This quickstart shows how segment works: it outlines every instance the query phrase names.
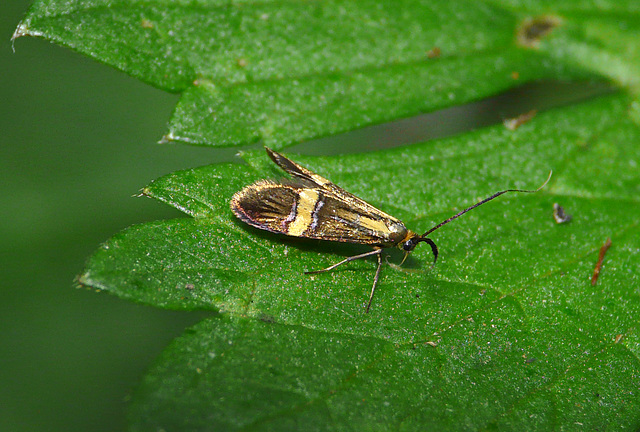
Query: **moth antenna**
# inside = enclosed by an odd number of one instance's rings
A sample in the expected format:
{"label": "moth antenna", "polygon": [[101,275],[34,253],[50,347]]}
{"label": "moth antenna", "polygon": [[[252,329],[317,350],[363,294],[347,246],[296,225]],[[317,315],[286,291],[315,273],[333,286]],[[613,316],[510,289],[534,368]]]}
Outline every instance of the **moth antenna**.
{"label": "moth antenna", "polygon": [[534,193],[539,191],[547,185],[550,180],[552,175],[552,171],[550,171],[549,175],[545,182],[541,186],[534,190],[527,190],[513,189],[505,190],[498,192],[487,198],[463,210],[451,217],[445,220],[437,225],[426,232],[421,236],[426,242],[426,236],[443,226],[466,213],[471,210],[484,204],[504,194],[509,192],[528,193]]}
{"label": "moth antenna", "polygon": [[438,255],[438,249],[435,243],[430,239],[423,236],[420,240],[426,242],[431,248],[432,252],[434,256],[434,260],[433,264],[434,266],[437,261]]}

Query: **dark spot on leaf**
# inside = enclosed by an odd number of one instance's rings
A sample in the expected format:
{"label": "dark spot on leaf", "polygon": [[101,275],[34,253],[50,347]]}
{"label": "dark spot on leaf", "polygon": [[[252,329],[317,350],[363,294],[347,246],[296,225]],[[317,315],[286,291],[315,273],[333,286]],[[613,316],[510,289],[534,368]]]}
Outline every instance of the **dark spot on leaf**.
{"label": "dark spot on leaf", "polygon": [[260,315],[259,319],[264,322],[269,323],[275,323],[276,321],[275,317],[263,313],[263,314]]}
{"label": "dark spot on leaf", "polygon": [[530,48],[537,48],[542,38],[546,36],[555,28],[561,24],[561,20],[559,17],[547,15],[539,17],[525,19],[518,30],[517,37],[520,45]]}
{"label": "dark spot on leaf", "polygon": [[591,281],[591,286],[595,286],[602,268],[604,257],[607,251],[610,247],[612,243],[610,238],[608,238],[604,244],[600,249],[598,260],[594,269]]}
{"label": "dark spot on leaf", "polygon": [[431,59],[440,57],[441,53],[441,52],[440,48],[436,46],[427,52],[427,57]]}

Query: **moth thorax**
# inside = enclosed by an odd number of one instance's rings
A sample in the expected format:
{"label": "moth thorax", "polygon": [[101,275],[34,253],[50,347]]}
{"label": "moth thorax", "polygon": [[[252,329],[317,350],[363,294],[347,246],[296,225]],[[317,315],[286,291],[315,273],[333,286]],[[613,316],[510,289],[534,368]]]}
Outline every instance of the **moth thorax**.
{"label": "moth thorax", "polygon": [[402,222],[390,222],[387,226],[389,232],[388,236],[392,245],[396,245],[402,241],[407,237],[409,232]]}

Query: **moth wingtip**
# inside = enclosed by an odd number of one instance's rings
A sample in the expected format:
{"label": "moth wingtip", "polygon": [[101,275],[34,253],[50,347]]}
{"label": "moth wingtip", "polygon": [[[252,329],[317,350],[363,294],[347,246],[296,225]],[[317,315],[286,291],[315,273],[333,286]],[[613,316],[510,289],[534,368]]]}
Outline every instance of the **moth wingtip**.
{"label": "moth wingtip", "polygon": [[275,184],[275,183],[269,180],[260,180],[252,184],[246,186],[232,196],[229,203],[230,207],[238,217],[240,213],[244,214],[244,208],[246,202],[255,200],[254,195],[261,190],[269,187]]}
{"label": "moth wingtip", "polygon": [[277,152],[265,146],[265,150],[272,161],[278,164],[278,158],[279,160],[282,156]]}
{"label": "moth wingtip", "polygon": [[246,194],[246,188],[243,188],[243,189],[235,193],[232,197],[229,203],[229,205],[232,211],[238,216],[239,216],[239,212],[243,211],[242,210],[242,204],[241,202]]}
{"label": "moth wingtip", "polygon": [[244,189],[235,193],[231,199],[229,203],[231,211],[233,212],[236,217],[243,221],[247,222],[247,220],[250,220],[241,202],[245,194]]}

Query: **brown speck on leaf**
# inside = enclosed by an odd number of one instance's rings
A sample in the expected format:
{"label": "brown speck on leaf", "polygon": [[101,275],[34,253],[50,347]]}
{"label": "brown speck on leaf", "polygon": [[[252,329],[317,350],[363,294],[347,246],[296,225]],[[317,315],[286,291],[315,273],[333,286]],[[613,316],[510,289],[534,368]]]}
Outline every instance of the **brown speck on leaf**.
{"label": "brown speck on leaf", "polygon": [[525,19],[518,30],[517,35],[518,44],[530,48],[538,48],[540,41],[557,27],[561,24],[561,19],[555,16],[547,15],[538,17]]}
{"label": "brown speck on leaf", "polygon": [[431,59],[440,57],[441,53],[441,52],[440,48],[436,46],[427,52],[427,57]]}
{"label": "brown speck on leaf", "polygon": [[141,26],[144,28],[151,29],[155,26],[153,24],[150,20],[146,19],[143,19],[141,22]]}
{"label": "brown speck on leaf", "polygon": [[514,131],[524,124],[531,120],[537,113],[537,110],[534,109],[526,113],[524,113],[514,118],[509,119],[505,119],[503,122],[504,126],[509,130]]}
{"label": "brown speck on leaf", "polygon": [[238,66],[242,68],[246,67],[248,65],[248,61],[244,58],[241,58],[237,60],[237,62]]}
{"label": "brown speck on leaf", "polygon": [[275,323],[276,321],[275,317],[274,316],[263,313],[259,316],[259,318],[262,322],[269,323]]}
{"label": "brown speck on leaf", "polygon": [[515,71],[514,70],[511,74],[511,78],[514,80],[517,80],[521,77],[520,76],[519,72]]}
{"label": "brown speck on leaf", "polygon": [[615,339],[614,343],[618,343],[622,340],[623,336],[623,334],[618,334]]}
{"label": "brown speck on leaf", "polygon": [[591,286],[595,286],[599,276],[602,266],[605,254],[610,247],[612,243],[610,238],[608,238],[604,244],[600,249],[598,260],[594,269],[594,272],[591,279]]}

